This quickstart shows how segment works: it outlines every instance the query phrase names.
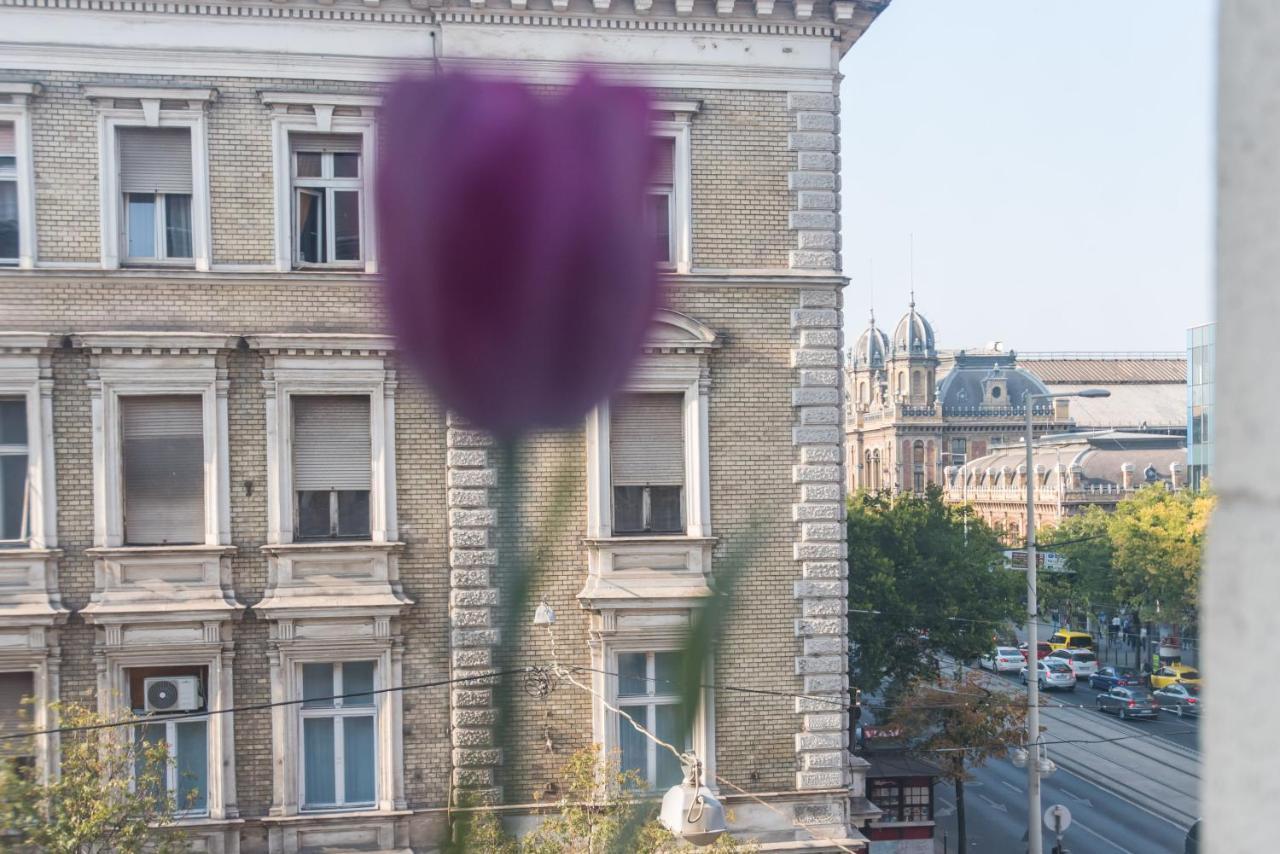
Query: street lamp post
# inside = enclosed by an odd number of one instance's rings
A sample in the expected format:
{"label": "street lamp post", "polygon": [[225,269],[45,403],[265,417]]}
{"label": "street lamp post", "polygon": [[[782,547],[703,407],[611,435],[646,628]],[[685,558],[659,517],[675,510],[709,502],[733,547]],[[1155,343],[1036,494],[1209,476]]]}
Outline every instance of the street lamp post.
{"label": "street lamp post", "polygon": [[1027,763],[1028,783],[1028,854],[1043,854],[1043,841],[1040,829],[1041,811],[1039,746],[1038,618],[1036,538],[1034,492],[1036,480],[1033,457],[1033,424],[1032,415],[1035,401],[1069,397],[1100,398],[1109,396],[1109,391],[1102,389],[1087,389],[1076,392],[1036,394],[1025,392],[1023,398],[1025,413],[1026,481],[1027,623],[1028,708],[1026,749],[1032,753]]}

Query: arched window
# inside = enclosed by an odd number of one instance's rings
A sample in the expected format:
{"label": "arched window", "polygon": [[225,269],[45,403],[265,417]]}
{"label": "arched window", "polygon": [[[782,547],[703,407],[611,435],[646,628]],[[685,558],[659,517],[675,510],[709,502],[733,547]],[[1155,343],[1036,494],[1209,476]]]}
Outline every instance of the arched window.
{"label": "arched window", "polygon": [[913,491],[922,494],[925,490],[925,448],[923,440],[916,440],[912,446],[912,477]]}
{"label": "arched window", "polygon": [[871,468],[872,474],[872,480],[871,482],[873,491],[879,491],[882,489],[881,464],[880,451],[877,449],[872,452],[872,464]]}
{"label": "arched window", "polygon": [[924,395],[923,372],[917,369],[913,374],[911,393],[912,399],[923,399]]}
{"label": "arched window", "polygon": [[859,390],[858,399],[864,405],[869,403],[868,388],[866,381],[862,381],[859,385]]}

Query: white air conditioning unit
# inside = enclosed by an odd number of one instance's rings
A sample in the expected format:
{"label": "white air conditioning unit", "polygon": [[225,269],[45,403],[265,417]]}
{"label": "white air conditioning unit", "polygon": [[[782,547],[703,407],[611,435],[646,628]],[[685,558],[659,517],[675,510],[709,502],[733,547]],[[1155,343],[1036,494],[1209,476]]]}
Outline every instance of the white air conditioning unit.
{"label": "white air conditioning unit", "polygon": [[150,677],[144,680],[145,711],[157,713],[172,713],[198,710],[202,704],[200,693],[200,680],[198,676]]}

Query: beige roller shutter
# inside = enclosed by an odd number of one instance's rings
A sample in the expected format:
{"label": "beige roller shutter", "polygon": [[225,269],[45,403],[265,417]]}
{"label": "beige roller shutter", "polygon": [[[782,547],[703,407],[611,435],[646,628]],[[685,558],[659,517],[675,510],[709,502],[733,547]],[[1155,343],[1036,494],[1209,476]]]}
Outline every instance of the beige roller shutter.
{"label": "beige roller shutter", "polygon": [[684,485],[684,469],[683,395],[669,393],[623,395],[611,402],[610,444],[612,481],[615,486],[634,485]]}
{"label": "beige roller shutter", "polygon": [[674,184],[674,159],[675,139],[668,137],[659,137],[656,141],[659,149],[653,177],[651,184],[657,187],[668,187]]}
{"label": "beige roller shutter", "polygon": [[372,459],[369,396],[296,396],[292,398],[293,418],[293,474],[295,490],[370,490]]}
{"label": "beige roller shutter", "polygon": [[289,133],[290,153],[305,152],[358,153],[362,152],[362,136],[358,134]]}
{"label": "beige roller shutter", "polygon": [[125,501],[125,537],[127,543],[139,545],[205,543],[203,405],[199,395],[123,397],[120,402]]}
{"label": "beige roller shutter", "polygon": [[0,122],[0,156],[6,156],[11,157],[16,156],[16,148],[15,125],[11,122]]}
{"label": "beige roller shutter", "polygon": [[193,185],[191,139],[190,129],[184,128],[138,128],[131,127],[117,129],[120,167],[119,182],[122,193],[158,193],[191,194]]}

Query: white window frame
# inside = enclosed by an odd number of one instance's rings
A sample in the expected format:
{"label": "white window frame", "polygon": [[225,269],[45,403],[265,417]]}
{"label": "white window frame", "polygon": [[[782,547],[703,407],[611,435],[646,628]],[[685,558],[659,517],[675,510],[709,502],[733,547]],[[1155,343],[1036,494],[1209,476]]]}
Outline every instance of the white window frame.
{"label": "white window frame", "polygon": [[18,211],[18,255],[16,259],[0,259],[0,267],[15,266],[20,269],[34,269],[37,256],[37,243],[34,186],[34,168],[29,109],[29,99],[40,94],[43,88],[37,83],[0,82],[0,122],[14,123],[16,165],[13,179],[16,183]]}
{"label": "white window frame", "polygon": [[[129,265],[168,264],[176,266],[190,266],[193,258],[177,256],[171,258],[167,254],[167,196],[188,194],[150,193],[122,193],[121,198],[123,228],[121,233],[122,263]],[[155,256],[128,256],[129,225],[129,203],[126,197],[132,195],[151,195],[154,207],[153,229],[156,252]],[[193,255],[194,253],[194,232],[193,234]],[[194,196],[192,196],[192,202],[194,206]]]}
{"label": "white window frame", "polygon": [[[373,199],[372,176],[376,175],[376,120],[374,109],[380,102],[377,97],[359,95],[287,92],[262,92],[260,96],[263,104],[271,110],[275,209],[275,268],[283,273],[294,270],[378,273],[376,215]],[[300,269],[295,263],[297,241],[294,232],[294,167],[289,138],[290,133],[327,133],[359,135],[361,139],[361,262],[308,263]],[[360,115],[333,115],[337,108],[359,111]]]}
{"label": "white window frame", "polygon": [[[179,723],[205,722],[206,726],[206,755],[210,754],[209,745],[209,715],[184,717],[180,720],[165,718],[148,719],[138,726],[165,726],[165,745],[170,760],[166,766],[166,793],[174,798],[175,806],[181,782],[178,777],[176,757],[177,753],[177,741],[176,730]],[[209,791],[208,768],[206,765],[205,796],[205,809],[175,809],[173,814],[176,819],[208,817],[209,813]]]}
{"label": "white window frame", "polygon": [[[80,346],[90,350],[94,379],[90,380],[93,435],[95,521],[94,543],[98,549],[124,548],[124,495],[120,411],[120,397],[158,395],[196,395],[202,399],[203,419],[205,546],[230,546],[230,494],[226,352],[234,347],[236,338],[217,334],[187,333],[91,333],[78,336]],[[129,550],[173,550],[174,546],[129,546]]]}
{"label": "white window frame", "polygon": [[[656,710],[657,706],[679,706],[681,701],[679,695],[672,693],[662,694],[656,692],[656,656],[673,650],[619,650],[611,649],[611,655],[614,690],[614,704],[621,708],[627,706],[642,706],[646,708],[646,719],[635,721],[651,733],[657,735]],[[622,696],[618,690],[621,677],[619,658],[623,654],[645,655],[646,671],[645,682],[651,688],[648,694]],[[667,751],[651,739],[645,737],[646,749],[646,768],[642,776],[650,789],[657,792],[657,760],[659,751]],[[624,728],[633,725],[620,713],[612,713],[611,725],[617,729],[615,737],[621,746]],[[672,745],[683,750],[682,745]],[[647,710],[654,710],[651,716]]]}
{"label": "white window frame", "polygon": [[[319,152],[321,159],[321,177],[305,177],[297,175],[297,154],[290,145],[291,204],[291,217],[293,252],[292,263],[296,269],[364,268],[363,256],[368,246],[368,237],[365,226],[364,203],[368,190],[362,152],[360,156],[359,174],[355,178],[334,176],[334,152]],[[336,260],[336,221],[334,199],[336,192],[358,192],[360,201],[359,231],[360,259]],[[318,262],[302,260],[302,235],[298,226],[299,199],[303,192],[315,193],[323,198],[324,224],[324,254],[329,260]]]}
{"label": "white window frame", "polygon": [[675,143],[673,153],[673,187],[670,195],[671,215],[671,261],[661,266],[676,273],[690,273],[692,266],[692,213],[691,126],[693,117],[700,108],[700,102],[659,101],[654,103],[654,112],[668,113],[671,118],[658,120],[653,123],[654,136],[673,139]]}
{"label": "white window frame", "polygon": [[[24,399],[26,409],[27,436],[26,440],[28,508],[26,535],[23,539],[27,548],[38,550],[56,549],[57,545],[57,524],[56,481],[54,467],[52,393],[53,387],[51,360],[52,350],[58,343],[58,337],[36,333],[0,333],[0,397]],[[4,557],[4,549],[0,546],[0,557]]]}
{"label": "white window frame", "polygon": [[399,639],[393,639],[394,629],[390,616],[338,618],[342,606],[333,614],[315,619],[276,619],[271,622],[270,680],[272,701],[278,704],[272,709],[274,773],[271,817],[320,816],[347,813],[375,813],[394,814],[406,810],[403,769],[403,691],[388,691],[375,695],[375,803],[329,809],[304,809],[302,805],[303,775],[301,714],[302,686],[301,664],[308,663],[335,664],[356,661],[375,661],[374,691],[403,684],[402,649]]}
{"label": "white window frame", "polygon": [[[139,668],[168,667],[206,668],[205,698],[206,742],[206,810],[179,812],[179,823],[228,820],[238,817],[233,713],[218,711],[234,708],[233,677],[234,652],[230,640],[229,620],[185,621],[168,624],[111,624],[104,627],[104,641],[97,647],[98,681],[97,685],[98,711],[105,717],[112,718],[133,712],[128,671]],[[147,723],[162,723],[163,717]]]}
{"label": "white window frame", "polygon": [[[345,765],[343,727],[347,718],[373,718],[375,739],[382,713],[382,698],[387,695],[374,693],[372,706],[358,706],[346,708],[342,699],[335,699],[332,708],[308,708],[303,704],[298,704],[298,776],[299,810],[306,813],[325,813],[372,809],[377,803],[376,787],[379,776],[379,751],[375,750],[374,758],[375,801],[369,802],[351,802],[346,799],[344,775]],[[306,803],[306,755],[303,738],[303,721],[314,718],[334,719],[334,781],[336,801],[332,804],[314,805]],[[303,664],[324,664],[333,666],[334,697],[343,693],[343,673],[345,664],[366,661],[373,662],[373,690],[377,691],[383,687],[378,659],[360,659],[356,658],[330,662],[313,660],[295,662],[294,677],[297,681],[299,697],[302,693]]]}
{"label": "white window frame", "polygon": [[[211,227],[206,106],[216,100],[217,89],[169,89],[142,87],[87,86],[84,94],[98,106],[101,262],[104,269],[118,269],[122,263],[155,264],[193,268],[198,271],[208,271],[211,266]],[[123,127],[162,128],[187,128],[191,135],[192,179],[191,217],[192,221],[192,259],[125,259],[124,199],[119,180],[119,151],[117,130]],[[183,109],[162,109],[162,103],[183,102]],[[117,106],[122,102],[127,105],[137,101],[141,107]]]}
{"label": "white window frame", "polygon": [[[630,725],[621,715],[606,706],[620,707],[629,704],[630,698],[618,699],[618,654],[633,653],[681,652],[692,614],[689,609],[669,613],[658,619],[624,612],[609,612],[602,623],[597,623],[590,645],[593,671],[593,741],[603,746],[604,757],[616,757],[620,750],[620,727]],[[703,763],[703,783],[714,792],[719,790],[716,779],[714,690],[705,686],[700,693],[698,707],[691,721],[691,750]],[[715,672],[714,657],[710,655],[704,666],[703,686],[711,685],[710,674]],[[650,743],[655,750],[666,749]],[[660,791],[650,790],[651,794],[662,795]]]}
{"label": "white window frame", "polygon": [[33,492],[38,495],[40,491],[32,489],[30,458],[30,429],[32,419],[29,412],[31,404],[28,395],[17,395],[0,392],[0,403],[9,400],[17,400],[22,403],[28,434],[27,441],[21,444],[14,443],[8,444],[0,442],[0,462],[11,456],[22,456],[28,461],[25,467],[23,501],[23,507],[20,518],[19,529],[16,537],[4,538],[4,531],[0,529],[0,547],[20,545],[24,546],[29,542],[30,520],[30,504]]}

